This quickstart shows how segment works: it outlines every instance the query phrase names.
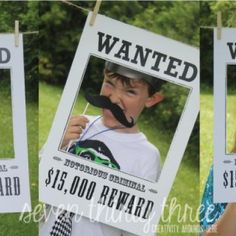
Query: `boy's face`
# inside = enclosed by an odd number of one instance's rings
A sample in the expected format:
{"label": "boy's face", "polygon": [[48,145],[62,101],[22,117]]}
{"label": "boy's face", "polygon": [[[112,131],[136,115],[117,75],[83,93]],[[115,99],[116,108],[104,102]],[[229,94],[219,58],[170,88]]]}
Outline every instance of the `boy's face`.
{"label": "boy's face", "polygon": [[[126,117],[130,122],[131,117],[136,121],[144,108],[145,107],[150,107],[160,101],[160,97],[156,99],[158,93],[154,94],[153,96],[149,96],[148,91],[148,84],[141,80],[137,80],[131,79],[129,85],[116,78],[109,78],[109,76],[105,74],[104,79],[101,90],[101,95],[109,97],[111,101],[119,106],[123,110]],[[103,121],[106,126],[111,127],[118,126],[120,124],[113,115],[109,109],[103,109]]]}

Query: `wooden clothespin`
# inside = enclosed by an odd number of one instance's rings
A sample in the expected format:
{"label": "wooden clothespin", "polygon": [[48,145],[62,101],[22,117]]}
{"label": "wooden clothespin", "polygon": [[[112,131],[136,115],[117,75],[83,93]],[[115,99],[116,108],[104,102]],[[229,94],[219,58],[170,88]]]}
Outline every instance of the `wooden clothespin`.
{"label": "wooden clothespin", "polygon": [[96,4],[93,11],[90,21],[89,25],[92,26],[93,26],[97,15],[99,11],[99,10],[102,0],[97,0],[96,3]]}
{"label": "wooden clothespin", "polygon": [[221,39],[222,31],[222,15],[220,10],[218,13],[217,11],[217,39],[220,40]]}
{"label": "wooden clothespin", "polygon": [[17,20],[15,20],[15,46],[18,47],[19,45],[19,21]]}

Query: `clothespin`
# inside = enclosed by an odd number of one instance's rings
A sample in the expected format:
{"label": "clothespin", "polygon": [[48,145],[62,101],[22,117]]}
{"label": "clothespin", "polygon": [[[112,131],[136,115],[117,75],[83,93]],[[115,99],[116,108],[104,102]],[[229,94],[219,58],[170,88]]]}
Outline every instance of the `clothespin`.
{"label": "clothespin", "polygon": [[90,21],[90,26],[93,26],[97,15],[101,4],[102,0],[97,0],[96,3],[96,4],[93,11]]}
{"label": "clothespin", "polygon": [[222,15],[220,10],[218,13],[217,11],[217,39],[220,40],[221,39],[222,29]]}
{"label": "clothespin", "polygon": [[15,46],[18,47],[19,45],[19,21],[17,20],[15,20]]}

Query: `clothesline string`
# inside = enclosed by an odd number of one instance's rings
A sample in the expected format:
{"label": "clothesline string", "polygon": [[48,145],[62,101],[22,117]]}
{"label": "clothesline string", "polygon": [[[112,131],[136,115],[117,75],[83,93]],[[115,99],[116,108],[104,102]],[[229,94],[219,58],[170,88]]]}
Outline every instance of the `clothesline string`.
{"label": "clothesline string", "polygon": [[[88,9],[78,5],[70,2],[71,1],[63,0],[59,0],[63,3],[69,5],[81,10],[88,12],[93,11],[90,9]],[[34,34],[39,34],[39,31],[29,31],[25,32],[19,32],[25,35]]]}
{"label": "clothesline string", "polygon": [[25,35],[32,34],[39,34],[39,31],[29,31],[25,32],[20,32]]}
{"label": "clothesline string", "polygon": [[90,9],[88,9],[80,6],[76,4],[69,2],[71,1],[64,0],[60,0],[61,2],[69,5],[81,10],[88,12],[93,11]]}
{"label": "clothesline string", "polygon": [[[28,31],[24,32],[18,32],[25,35],[34,34],[39,34],[39,31]],[[8,34],[8,32],[0,32],[0,34]],[[9,33],[13,33],[15,32],[11,32]]]}

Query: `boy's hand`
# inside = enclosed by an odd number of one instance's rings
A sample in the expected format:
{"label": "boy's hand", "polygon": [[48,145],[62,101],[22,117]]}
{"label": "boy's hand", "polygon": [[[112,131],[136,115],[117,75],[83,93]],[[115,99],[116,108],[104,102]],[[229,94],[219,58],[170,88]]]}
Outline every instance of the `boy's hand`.
{"label": "boy's hand", "polygon": [[62,147],[66,147],[64,146],[68,145],[69,141],[74,139],[78,139],[83,131],[84,128],[85,130],[86,125],[89,121],[85,116],[77,115],[71,117],[66,131],[64,137],[62,145]]}

